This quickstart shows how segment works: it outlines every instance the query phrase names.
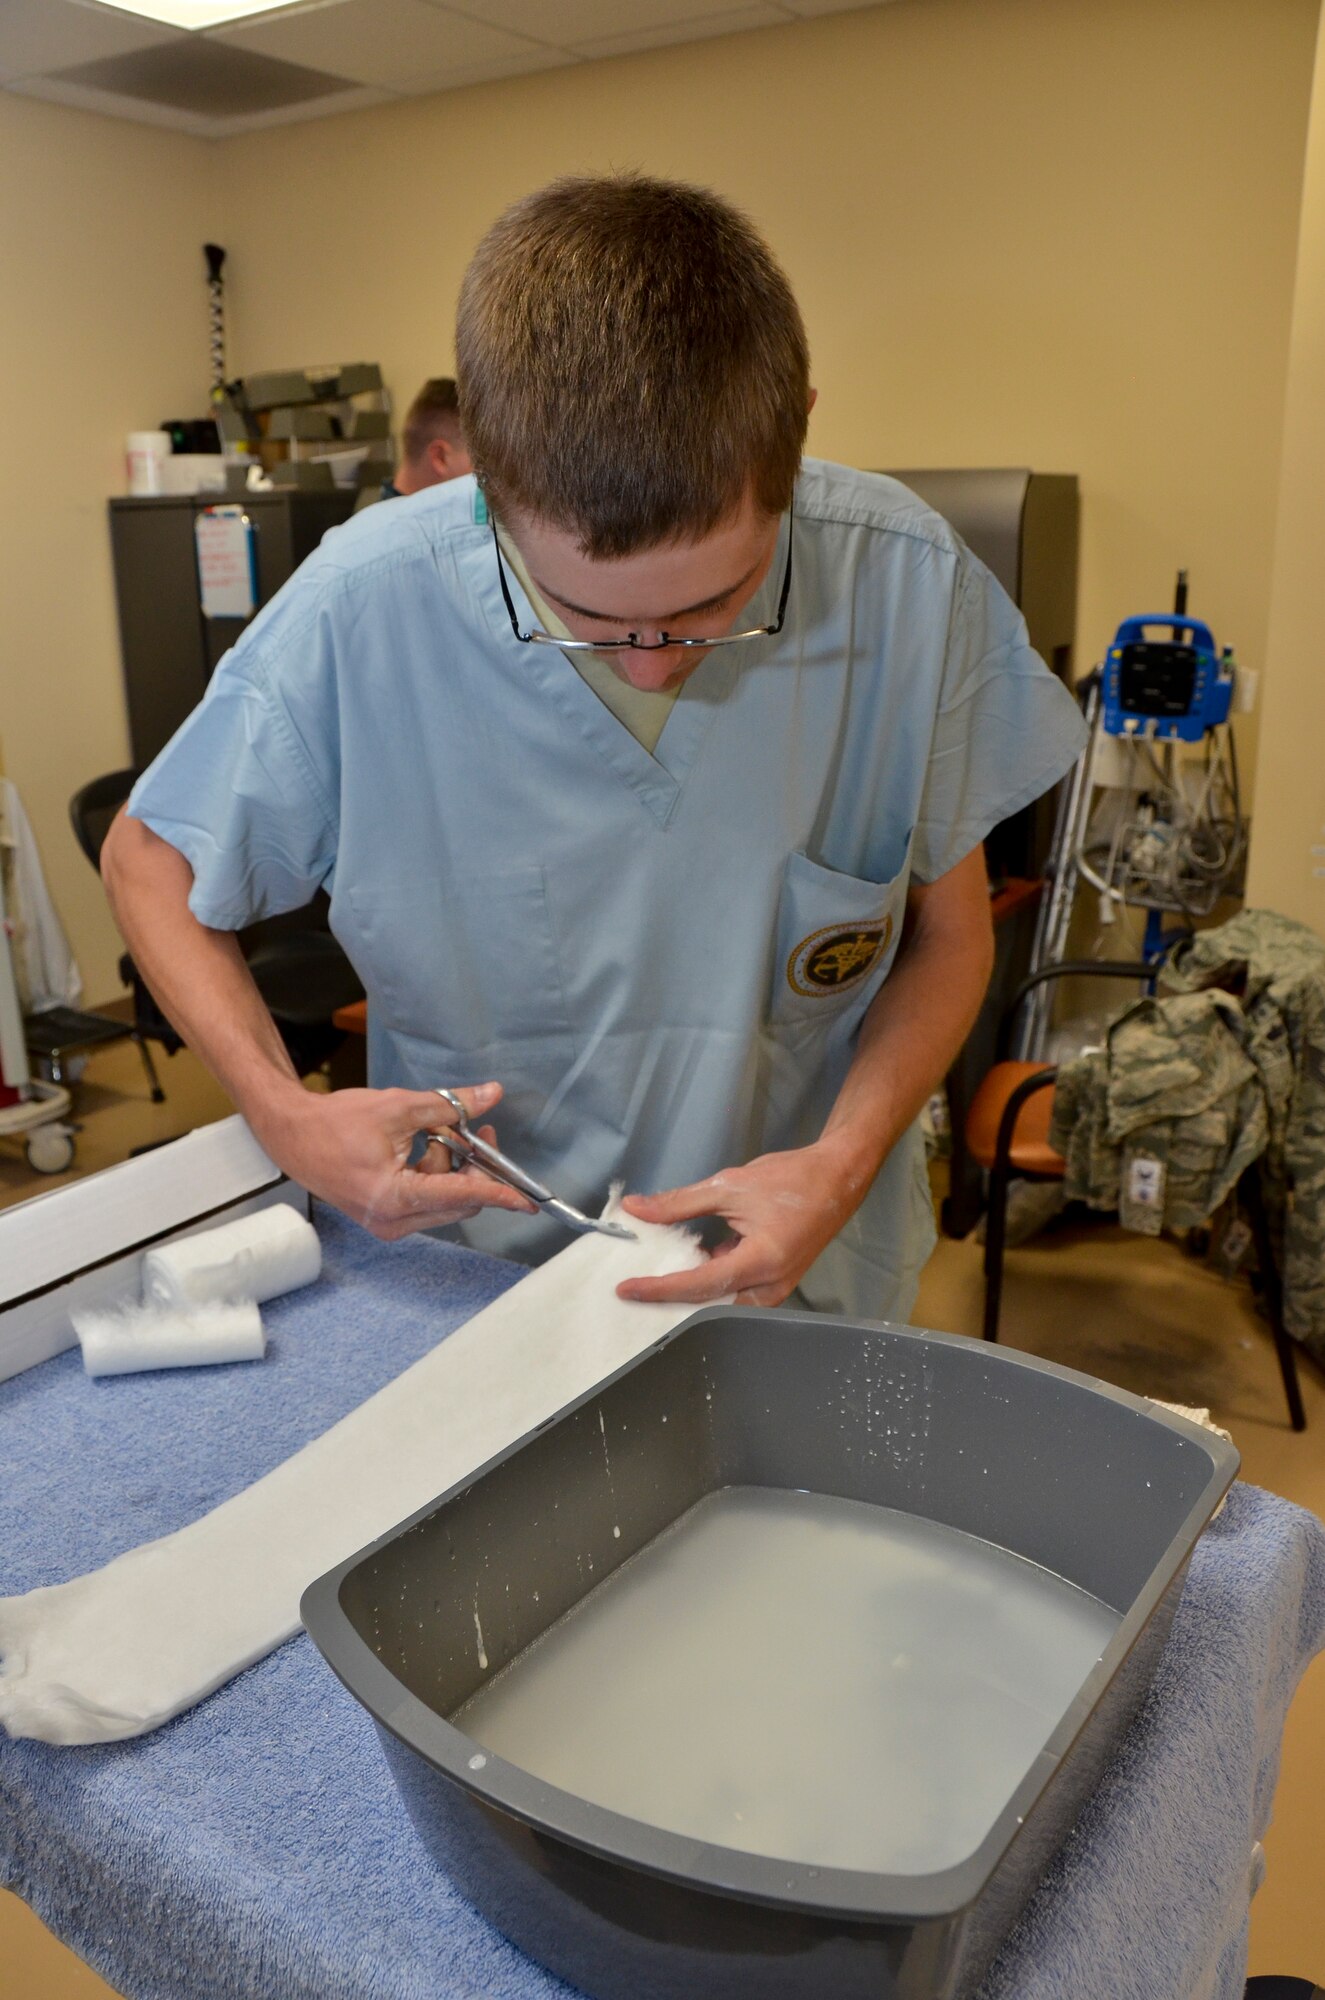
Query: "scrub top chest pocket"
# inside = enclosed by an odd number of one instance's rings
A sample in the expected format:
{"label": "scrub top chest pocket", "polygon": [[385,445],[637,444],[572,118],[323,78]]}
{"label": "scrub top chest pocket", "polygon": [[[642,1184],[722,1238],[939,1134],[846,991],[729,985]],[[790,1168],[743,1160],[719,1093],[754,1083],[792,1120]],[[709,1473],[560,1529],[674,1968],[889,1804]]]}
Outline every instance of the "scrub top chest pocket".
{"label": "scrub top chest pocket", "polygon": [[386,1028],[430,1041],[458,1055],[503,1046],[573,1042],[572,1030],[553,938],[542,868],[534,864],[352,888],[349,897],[361,950],[352,953]]}
{"label": "scrub top chest pocket", "polygon": [[769,1024],[812,1028],[858,1021],[888,974],[900,940],[909,876],[909,843],[903,865],[889,881],[880,883],[841,873],[796,852],[787,858],[779,904]]}

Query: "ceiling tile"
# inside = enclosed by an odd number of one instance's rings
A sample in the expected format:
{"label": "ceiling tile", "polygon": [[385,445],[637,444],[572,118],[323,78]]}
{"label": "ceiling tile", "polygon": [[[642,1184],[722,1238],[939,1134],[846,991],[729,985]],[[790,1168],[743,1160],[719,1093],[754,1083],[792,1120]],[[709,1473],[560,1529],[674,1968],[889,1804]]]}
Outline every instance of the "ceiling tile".
{"label": "ceiling tile", "polygon": [[143,100],[46,77],[35,76],[22,79],[7,86],[16,93],[72,108],[178,131],[194,137],[211,138],[223,136],[223,122],[169,109]]}
{"label": "ceiling tile", "polygon": [[12,86],[17,93],[78,109],[174,130],[195,138],[214,140],[236,137],[253,130],[321,118],[334,113],[351,111],[386,102],[399,102],[386,93],[356,86],[343,87],[336,95],[263,112],[220,117],[200,115],[121,94],[71,83],[59,78],[27,78]]}
{"label": "ceiling tile", "polygon": [[[567,65],[879,4],[888,0],[636,0],[294,0],[274,17],[244,20],[197,36],[132,16],[104,0],[0,0],[0,88],[210,138]],[[251,93],[199,87],[174,94],[144,79],[137,56],[170,72],[172,55],[209,47],[245,60],[251,57],[322,73],[323,88],[283,103],[270,74]]]}
{"label": "ceiling tile", "polygon": [[569,49],[628,33],[633,34],[684,21],[695,22],[732,11],[731,0],[456,0],[461,9],[494,24],[551,45]]}
{"label": "ceiling tile", "polygon": [[772,26],[787,25],[792,18],[781,4],[760,4],[736,8],[695,19],[605,37],[578,45],[575,54],[587,59],[607,58],[669,45],[682,44],[716,36]]}
{"label": "ceiling tile", "polygon": [[781,0],[794,15],[806,18],[846,11],[861,11],[867,6],[889,4],[889,0]]}
{"label": "ceiling tile", "polygon": [[174,30],[108,9],[82,4],[82,0],[0,0],[0,71],[6,78],[35,74],[72,64],[113,56],[179,38]]}
{"label": "ceiling tile", "polygon": [[491,59],[487,62],[465,66],[435,77],[418,76],[405,94],[418,96],[543,71],[571,66],[576,59],[572,54],[552,48],[529,45],[523,55]]}
{"label": "ceiling tile", "polygon": [[328,70],[357,81],[396,92],[440,87],[459,79],[461,72],[534,54],[537,48],[527,39],[481,21],[466,18],[419,0],[338,0],[263,21],[250,21],[213,31],[212,38],[259,53]]}
{"label": "ceiling tile", "polygon": [[74,66],[51,74],[51,79],[139,98],[203,117],[220,118],[288,107],[344,92],[347,81],[340,76],[188,34],[162,45]]}

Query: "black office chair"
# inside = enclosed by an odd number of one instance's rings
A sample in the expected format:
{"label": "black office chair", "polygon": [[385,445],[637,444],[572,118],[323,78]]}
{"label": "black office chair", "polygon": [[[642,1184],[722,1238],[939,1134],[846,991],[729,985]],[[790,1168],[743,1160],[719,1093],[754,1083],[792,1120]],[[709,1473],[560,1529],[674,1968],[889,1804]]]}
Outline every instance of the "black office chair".
{"label": "black office chair", "polygon": [[[986,1217],[984,1339],[998,1340],[1009,1184],[1012,1177],[1043,1181],[1064,1179],[1067,1163],[1049,1141],[1056,1065],[1000,1059],[990,1070],[975,1095],[966,1121],[968,1151],[989,1173]],[[1282,1285],[1266,1210],[1259,1162],[1253,1162],[1239,1180],[1238,1193],[1252,1230],[1262,1286],[1292,1428],[1299,1432],[1307,1426],[1296,1368],[1296,1349],[1284,1323]],[[1007,1048],[1021,1003],[1042,984],[1070,975],[1119,978],[1139,984],[1152,979],[1157,966],[1124,961],[1067,961],[1032,973],[1017,987],[1004,1019],[1001,1042]]]}
{"label": "black office chair", "polygon": [[101,849],[112,822],[127,799],[138,774],[134,769],[124,769],[111,772],[84,785],[71,798],[68,809],[76,839],[92,866],[99,871]]}
{"label": "black office chair", "polygon": [[[345,1038],[331,1019],[336,1010],[364,997],[362,986],[351,964],[327,928],[323,905],[261,922],[238,934],[240,945],[263,1000],[271,1012],[299,1076],[320,1069]],[[99,871],[101,848],[112,821],[128,797],[138,773],[122,769],[89,782],[71,798],[69,811],[75,835],[90,863]],[[119,960],[120,976],[133,992],[134,1034],[152,1076],[154,1101],[162,1098],[146,1043],[154,1040],[172,1056],[184,1043],[162,1012],[128,953]]]}
{"label": "black office chair", "polygon": [[[111,823],[128,796],[138,774],[132,770],[117,770],[90,782],[73,795],[68,806],[75,838],[92,866],[99,872],[101,848]],[[165,1097],[148,1043],[155,1041],[172,1057],[184,1043],[159,1008],[127,952],[117,962],[120,981],[131,989],[133,1000],[133,1024],[131,1032],[147,1074],[153,1102],[161,1103]]]}

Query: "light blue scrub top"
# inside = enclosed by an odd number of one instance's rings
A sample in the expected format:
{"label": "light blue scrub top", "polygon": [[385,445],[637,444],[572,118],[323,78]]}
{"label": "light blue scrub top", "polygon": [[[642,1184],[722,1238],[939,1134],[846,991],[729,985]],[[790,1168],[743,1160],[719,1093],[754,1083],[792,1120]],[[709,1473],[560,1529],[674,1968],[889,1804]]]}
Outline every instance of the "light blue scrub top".
{"label": "light blue scrub top", "polygon": [[[797,487],[793,584],[783,634],[710,654],[686,684],[650,756],[556,649],[517,643],[502,602],[490,531],[472,478],[365,511],[328,536],[224,658],[199,706],[136,787],[129,809],[187,857],[196,878],[189,905],[205,925],[229,930],[330,892],[332,926],[369,993],[369,1079],[416,1088],[500,1080],[506,1092],[496,1120],[503,1146],[570,1201],[596,1211],[614,1179],[636,1192],[666,1189],[818,1136],[848,1067],[860,1022],[897,953],[908,885],[942,877],[1001,820],[1049,788],[1081,750],[1078,706],[1032,652],[1016,607],[946,524],[895,480],[807,460]],[[800,1285],[818,1309],[903,1318],[935,1234],[921,1138],[913,1129],[896,1146],[863,1204]],[[460,1232],[481,1249],[536,1262],[568,1240],[556,1222],[489,1210]],[[772,621],[788,529],[776,558],[743,624]]]}

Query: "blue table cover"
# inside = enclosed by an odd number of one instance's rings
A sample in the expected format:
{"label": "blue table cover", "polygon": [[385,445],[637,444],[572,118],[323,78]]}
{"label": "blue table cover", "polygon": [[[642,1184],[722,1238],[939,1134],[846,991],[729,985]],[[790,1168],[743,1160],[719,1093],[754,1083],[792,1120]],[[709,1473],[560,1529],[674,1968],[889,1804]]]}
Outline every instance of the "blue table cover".
{"label": "blue table cover", "polygon": [[[118,1745],[66,1749],[0,1737],[0,1878],[128,2000],[550,2000],[573,1991],[506,1943],[425,1859],[385,1770],[372,1724],[302,1635],[155,1735]],[[1198,1546],[1157,1681],[1115,1762],[982,1986],[980,2000],[1242,2000],[1252,1848],[1268,1823],[1284,1713],[1304,1666],[1325,1641],[1325,1533],[1314,1516],[1242,1485]],[[327,1212],[319,1215],[327,1263],[323,1283],[264,1308],[272,1343],[265,1363],[89,1381],[75,1350],[0,1385],[0,1593],[58,1582],[186,1523],[252,1481],[352,1408],[519,1278],[519,1269],[428,1238],[386,1247]]]}

